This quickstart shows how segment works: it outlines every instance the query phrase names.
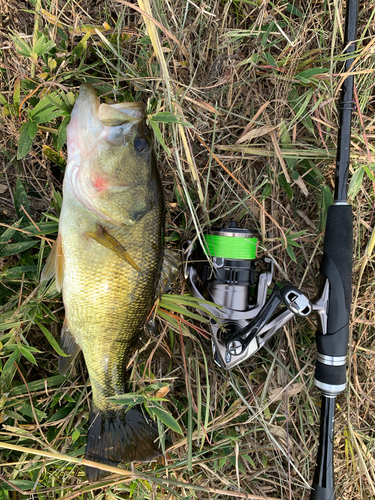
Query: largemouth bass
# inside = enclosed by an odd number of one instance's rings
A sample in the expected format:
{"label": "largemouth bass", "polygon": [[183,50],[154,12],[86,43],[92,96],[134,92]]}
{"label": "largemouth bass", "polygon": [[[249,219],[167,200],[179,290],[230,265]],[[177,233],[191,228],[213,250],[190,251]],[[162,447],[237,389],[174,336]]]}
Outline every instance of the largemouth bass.
{"label": "largemouth bass", "polygon": [[[140,407],[133,407],[128,411],[108,398],[126,393],[126,359],[129,348],[143,325],[153,305],[160,276],[163,255],[164,201],[160,178],[154,160],[150,138],[144,122],[144,115],[141,103],[101,104],[92,86],[85,84],[80,87],[79,96],[74,106],[68,130],[68,161],[63,184],[63,200],[58,237],[47,262],[41,279],[48,279],[55,271],[57,288],[62,288],[66,316],[62,330],[61,347],[70,357],[60,358],[59,369],[62,374],[67,372],[78,353],[82,349],[91,382],[93,402],[87,439],[86,458],[109,464],[116,464],[121,461],[145,461],[159,455],[157,425],[145,417]],[[86,466],[86,477],[94,481],[106,473]]]}

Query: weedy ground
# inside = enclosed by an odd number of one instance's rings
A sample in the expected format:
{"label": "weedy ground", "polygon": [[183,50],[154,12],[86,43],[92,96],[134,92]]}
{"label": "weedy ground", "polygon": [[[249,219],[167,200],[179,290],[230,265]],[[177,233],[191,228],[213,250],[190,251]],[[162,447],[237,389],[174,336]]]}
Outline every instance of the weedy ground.
{"label": "weedy ground", "polygon": [[[91,387],[82,358],[68,378],[57,373],[59,331],[64,317],[63,303],[53,283],[39,283],[41,269],[56,237],[66,159],[66,129],[80,83],[91,82],[105,101],[141,100],[146,103],[165,192],[167,209],[167,246],[178,251],[183,240],[196,238],[209,227],[231,219],[260,233],[258,258],[269,257],[275,263],[276,277],[290,280],[312,297],[316,293],[327,209],[332,200],[337,138],[338,96],[343,68],[344,2],[339,1],[237,0],[227,1],[143,0],[133,4],[123,1],[0,0],[0,201],[1,424],[1,468],[0,499],[160,499],[189,498],[308,499],[317,449],[320,396],[313,383],[316,351],[314,319],[289,323],[260,353],[230,372],[223,372],[213,362],[207,324],[194,320],[188,299],[176,297],[189,293],[182,277],[174,286],[173,295],[159,303],[160,335],[149,334],[148,347],[135,353],[131,366],[135,390],[142,401],[165,396],[158,423],[178,430],[177,421],[183,434],[173,432],[174,446],[161,461],[124,467],[122,473],[95,484],[87,484],[80,461],[84,455]],[[374,275],[373,271],[375,158],[374,77],[375,1],[360,2],[356,78],[349,193],[354,212],[354,269],[348,390],[336,400],[335,468],[338,497],[347,500],[375,498],[374,448],[375,402]]]}

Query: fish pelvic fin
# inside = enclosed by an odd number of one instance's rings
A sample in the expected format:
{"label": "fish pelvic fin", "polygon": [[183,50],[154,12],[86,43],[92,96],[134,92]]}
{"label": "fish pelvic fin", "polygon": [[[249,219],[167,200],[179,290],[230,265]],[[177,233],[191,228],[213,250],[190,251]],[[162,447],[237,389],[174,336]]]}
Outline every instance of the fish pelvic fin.
{"label": "fish pelvic fin", "polygon": [[100,224],[95,232],[86,232],[85,235],[105,247],[112,251],[119,257],[130,264],[133,268],[139,272],[141,272],[141,270],[137,264],[131,256],[118,240],[107,232]]}
{"label": "fish pelvic fin", "polygon": [[56,280],[56,287],[58,291],[61,291],[63,281],[64,265],[64,259],[62,245],[62,241],[61,234],[59,233],[53,245],[42,272],[40,281],[50,280],[55,274]]}
{"label": "fish pelvic fin", "polygon": [[61,332],[60,346],[62,349],[69,357],[59,356],[59,361],[58,368],[60,375],[66,375],[67,371],[72,369],[77,356],[81,350],[81,348],[75,339],[70,330],[67,319],[65,317]]}
{"label": "fish pelvic fin", "polygon": [[[126,407],[121,407],[117,410],[109,410],[101,411],[95,408],[90,413],[85,459],[94,461],[109,465],[117,466],[121,462],[146,462],[163,454],[159,446],[159,434],[157,424],[145,415],[140,406],[135,406],[126,411]],[[111,473],[99,469],[85,466],[86,479],[91,482],[100,479]],[[173,444],[167,435],[165,441],[167,448]]]}

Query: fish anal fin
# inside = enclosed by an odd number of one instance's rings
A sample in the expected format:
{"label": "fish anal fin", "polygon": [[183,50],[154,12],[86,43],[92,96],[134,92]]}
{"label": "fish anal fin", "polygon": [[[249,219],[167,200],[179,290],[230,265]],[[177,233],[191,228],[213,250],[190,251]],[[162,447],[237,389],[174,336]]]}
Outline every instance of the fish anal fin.
{"label": "fish anal fin", "polygon": [[67,318],[65,318],[61,332],[60,346],[65,353],[68,357],[59,356],[59,363],[58,367],[60,375],[65,375],[68,371],[72,369],[77,356],[81,350],[81,348],[75,339],[70,330]]}
{"label": "fish anal fin", "polygon": [[[159,435],[156,423],[144,414],[140,406],[135,406],[126,411],[126,407],[121,407],[117,410],[110,410],[100,411],[94,407],[90,413],[86,452],[85,459],[111,465],[116,465],[121,462],[129,463],[134,461],[141,462],[148,461],[162,454],[158,439]],[[88,481],[95,481],[111,473],[99,469],[86,466],[85,470]],[[165,436],[166,447],[170,447],[172,443],[169,437]]]}
{"label": "fish anal fin", "polygon": [[100,224],[95,232],[86,232],[85,235],[105,247],[112,251],[119,257],[130,264],[133,268],[139,272],[141,272],[141,270],[137,264],[131,256],[119,241],[114,237],[107,232]]}
{"label": "fish anal fin", "polygon": [[61,234],[59,233],[53,245],[45,265],[41,274],[41,281],[50,280],[55,274],[56,278],[56,287],[58,291],[61,291],[63,281],[64,265],[64,261],[62,245],[62,241]]}

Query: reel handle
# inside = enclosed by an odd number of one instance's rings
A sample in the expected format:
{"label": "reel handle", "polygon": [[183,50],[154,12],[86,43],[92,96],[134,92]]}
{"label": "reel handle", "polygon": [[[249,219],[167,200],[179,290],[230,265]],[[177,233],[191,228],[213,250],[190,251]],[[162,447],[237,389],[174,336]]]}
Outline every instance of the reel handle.
{"label": "reel handle", "polygon": [[[270,296],[261,310],[255,318],[246,326],[239,331],[233,336],[227,339],[227,348],[232,350],[234,341],[239,341],[243,350],[247,347],[269,321],[281,303],[295,315],[303,317],[309,315],[312,311],[312,306],[309,300],[297,287],[293,286],[290,282],[281,280],[276,283]],[[242,338],[246,335],[246,338]]]}

